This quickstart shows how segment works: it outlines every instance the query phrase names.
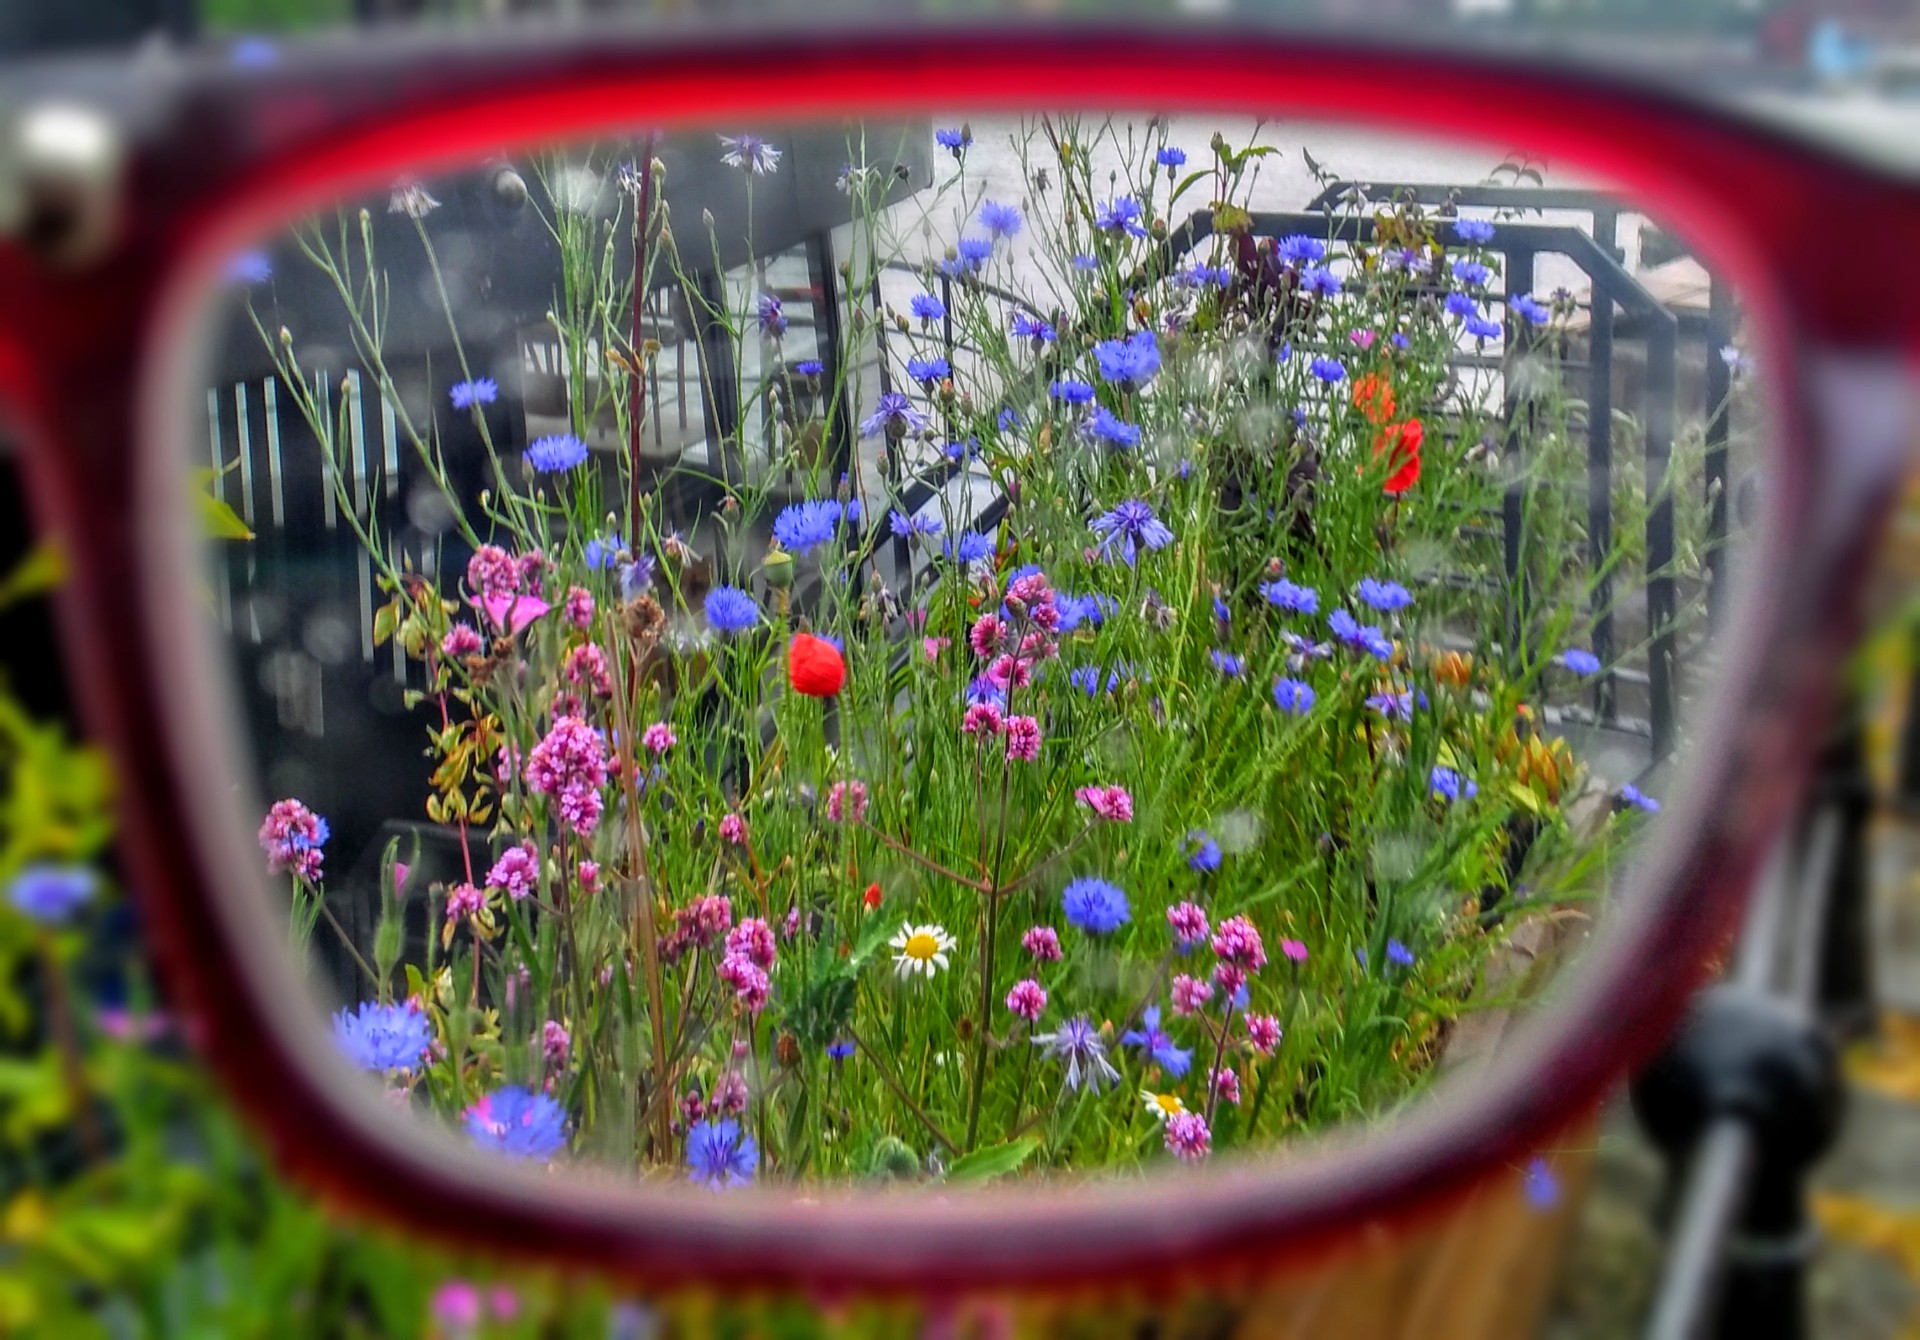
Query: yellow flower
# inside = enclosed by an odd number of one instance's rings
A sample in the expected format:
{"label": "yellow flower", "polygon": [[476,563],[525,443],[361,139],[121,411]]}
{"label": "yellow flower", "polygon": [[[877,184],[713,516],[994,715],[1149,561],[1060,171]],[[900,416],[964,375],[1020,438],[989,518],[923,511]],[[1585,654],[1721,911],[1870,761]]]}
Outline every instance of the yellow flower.
{"label": "yellow flower", "polygon": [[1183,1101],[1178,1095],[1159,1093],[1149,1089],[1141,1089],[1140,1094],[1148,1111],[1164,1124],[1174,1116],[1186,1111]]}
{"label": "yellow flower", "polygon": [[948,953],[955,947],[955,941],[943,928],[935,924],[916,926],[907,922],[889,941],[889,945],[899,951],[895,956],[896,972],[903,979],[919,972],[930,979],[937,971],[949,967]]}

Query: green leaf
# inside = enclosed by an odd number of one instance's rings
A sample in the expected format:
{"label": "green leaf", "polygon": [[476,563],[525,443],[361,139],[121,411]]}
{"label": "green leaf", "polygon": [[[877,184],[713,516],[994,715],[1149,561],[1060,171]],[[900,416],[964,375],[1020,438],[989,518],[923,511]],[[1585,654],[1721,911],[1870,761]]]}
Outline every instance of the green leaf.
{"label": "green leaf", "polygon": [[955,1161],[948,1170],[949,1180],[988,1180],[1013,1173],[1040,1147],[1039,1137],[1027,1136],[1016,1140],[979,1149]]}
{"label": "green leaf", "polygon": [[0,609],[18,601],[47,593],[58,587],[65,579],[67,567],[64,551],[53,540],[42,540],[0,584]]}

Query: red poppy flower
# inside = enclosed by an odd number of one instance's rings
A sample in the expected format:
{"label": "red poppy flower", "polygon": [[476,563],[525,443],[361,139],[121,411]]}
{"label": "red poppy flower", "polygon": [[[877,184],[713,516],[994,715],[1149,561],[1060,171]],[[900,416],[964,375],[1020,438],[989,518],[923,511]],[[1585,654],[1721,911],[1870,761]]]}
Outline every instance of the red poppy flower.
{"label": "red poppy flower", "polygon": [[1374,445],[1375,454],[1390,450],[1389,473],[1384,485],[1386,495],[1397,497],[1409,491],[1419,478],[1421,469],[1421,449],[1424,438],[1423,423],[1417,418],[1389,428],[1378,437]]}
{"label": "red poppy flower", "polygon": [[846,674],[845,663],[841,653],[832,643],[807,633],[797,633],[791,640],[788,659],[789,681],[794,691],[812,697],[825,698],[837,695],[844,685]]}
{"label": "red poppy flower", "polygon": [[863,895],[863,902],[866,908],[870,910],[878,909],[882,900],[882,891],[881,886],[877,881],[867,887]]}
{"label": "red poppy flower", "polygon": [[1351,392],[1352,402],[1368,422],[1385,428],[1390,422],[1396,409],[1396,398],[1391,383],[1380,374],[1370,372],[1354,379]]}

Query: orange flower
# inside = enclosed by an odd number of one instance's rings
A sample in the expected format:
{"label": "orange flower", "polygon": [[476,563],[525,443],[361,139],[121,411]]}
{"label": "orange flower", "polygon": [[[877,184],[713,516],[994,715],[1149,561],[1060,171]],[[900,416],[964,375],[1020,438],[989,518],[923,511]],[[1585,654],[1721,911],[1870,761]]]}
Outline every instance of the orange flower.
{"label": "orange flower", "polygon": [[796,633],[791,640],[788,659],[789,681],[793,690],[804,695],[822,698],[836,696],[844,685],[846,675],[845,662],[839,650],[830,641],[805,633]]}
{"label": "orange flower", "polygon": [[1390,452],[1389,473],[1384,485],[1384,493],[1396,497],[1408,492],[1419,479],[1421,468],[1421,450],[1424,438],[1422,421],[1416,418],[1388,428],[1376,437],[1373,450],[1376,457],[1385,452]]}
{"label": "orange flower", "polygon": [[1379,373],[1369,372],[1353,380],[1351,394],[1352,402],[1368,422],[1383,427],[1391,423],[1396,407],[1396,399],[1391,383]]}

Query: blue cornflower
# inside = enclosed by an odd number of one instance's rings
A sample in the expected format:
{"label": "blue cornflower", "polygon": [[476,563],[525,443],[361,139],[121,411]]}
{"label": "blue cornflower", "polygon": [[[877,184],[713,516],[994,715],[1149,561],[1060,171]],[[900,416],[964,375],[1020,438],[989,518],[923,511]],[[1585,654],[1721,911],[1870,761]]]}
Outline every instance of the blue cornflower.
{"label": "blue cornflower", "polygon": [[1401,332],[1396,331],[1390,338],[1390,343],[1396,348],[1404,350],[1410,347],[1410,341],[1407,335]]}
{"label": "blue cornflower", "polygon": [[686,1146],[690,1179],[715,1189],[747,1185],[753,1180],[759,1157],[756,1141],[732,1118],[699,1122],[688,1131]]}
{"label": "blue cornflower", "polygon": [[1201,261],[1175,274],[1174,279],[1180,287],[1199,288],[1210,286],[1225,287],[1231,283],[1232,271],[1224,266],[1214,266]]}
{"label": "blue cornflower", "polygon": [[1456,291],[1448,294],[1445,303],[1445,308],[1448,313],[1458,318],[1468,318],[1479,314],[1479,302],[1472,295]]}
{"label": "blue cornflower", "polygon": [[968,268],[976,270],[982,267],[992,255],[993,243],[991,238],[973,237],[961,237],[955,244],[956,256]]}
{"label": "blue cornflower", "polygon": [[1090,523],[1090,529],[1101,538],[1099,548],[1110,555],[1115,544],[1120,545],[1126,562],[1130,565],[1137,563],[1138,549],[1157,550],[1173,542],[1174,536],[1171,530],[1155,516],[1149,504],[1142,500],[1134,499],[1122,502]]}
{"label": "blue cornflower", "polygon": [[1115,604],[1112,597],[1099,593],[1080,595],[1058,592],[1055,601],[1058,618],[1057,632],[1073,632],[1083,624],[1093,628],[1101,627]]}
{"label": "blue cornflower", "polygon": [[942,128],[934,130],[934,137],[936,144],[952,152],[956,158],[960,157],[966,148],[973,142],[970,128],[964,126],[958,129]]}
{"label": "blue cornflower", "polygon": [[756,303],[756,319],[762,334],[777,337],[784,334],[789,324],[783,312],[781,300],[773,293],[759,293]]}
{"label": "blue cornflower", "polygon": [[1430,773],[1430,792],[1450,802],[1456,802],[1464,798],[1470,799],[1477,795],[1477,784],[1470,779],[1464,778],[1454,769],[1442,766],[1435,766]]}
{"label": "blue cornflower", "polygon": [[424,1012],[406,1003],[386,1006],[369,1000],[354,1010],[342,1010],[332,1017],[333,1041],[356,1066],[375,1071],[410,1069],[418,1065],[433,1039],[430,1024]]}
{"label": "blue cornflower", "polygon": [[1085,253],[1076,253],[1070,260],[1075,269],[1082,271],[1090,271],[1099,267],[1100,263],[1098,257]]}
{"label": "blue cornflower", "polygon": [[837,1062],[842,1062],[851,1057],[856,1049],[855,1043],[850,1040],[838,1040],[827,1045],[826,1053],[829,1058]]}
{"label": "blue cornflower", "polygon": [[896,509],[889,513],[889,526],[895,537],[908,538],[919,536],[937,536],[943,531],[943,523],[940,517],[930,514],[905,515]]}
{"label": "blue cornflower", "polygon": [[1346,370],[1340,362],[1334,359],[1323,357],[1315,357],[1309,368],[1315,377],[1328,384],[1336,384],[1346,378]]}
{"label": "blue cornflower", "polygon": [[567,1140],[565,1109],[549,1095],[518,1086],[505,1086],[483,1097],[465,1111],[465,1126],[478,1147],[512,1157],[545,1161],[564,1148]]}
{"label": "blue cornflower", "polygon": [[1657,813],[1661,808],[1660,802],[1629,783],[1621,786],[1619,793],[1621,800],[1650,813]]}
{"label": "blue cornflower", "polygon": [[1041,343],[1053,342],[1057,337],[1057,332],[1054,326],[1039,318],[1023,312],[1016,312],[1011,319],[1010,327],[1011,335],[1016,339],[1026,339]]}
{"label": "blue cornflower", "polygon": [[758,136],[744,133],[736,136],[718,135],[723,150],[721,161],[728,166],[742,169],[751,176],[771,175],[776,169],[783,152]]}
{"label": "blue cornflower", "polygon": [[940,356],[910,359],[907,364],[907,374],[910,379],[929,385],[945,379],[951,375],[951,369],[947,359]]}
{"label": "blue cornflower", "polygon": [[1484,244],[1492,241],[1494,236],[1494,226],[1490,221],[1466,218],[1455,219],[1453,230],[1457,239],[1464,242],[1479,244]]}
{"label": "blue cornflower", "polygon": [[1121,421],[1105,407],[1101,406],[1095,409],[1082,426],[1082,430],[1085,435],[1111,448],[1123,450],[1138,446],[1142,439],[1141,427]]}
{"label": "blue cornflower", "polygon": [[1239,655],[1215,649],[1210,652],[1210,658],[1216,669],[1228,678],[1239,678],[1244,674],[1245,666],[1244,658]]}
{"label": "blue cornflower", "polygon": [[1130,1029],[1122,1035],[1122,1044],[1143,1048],[1155,1063],[1159,1064],[1171,1078],[1177,1079],[1184,1076],[1190,1069],[1193,1051],[1176,1047],[1171,1038],[1161,1027],[1161,1010],[1157,1005],[1148,1007],[1142,1014],[1143,1029]]}
{"label": "blue cornflower", "polygon": [[1224,631],[1232,623],[1232,613],[1230,607],[1216,594],[1212,596],[1213,614]]}
{"label": "blue cornflower", "polygon": [[948,541],[943,550],[946,557],[964,563],[977,562],[991,557],[994,551],[994,542],[991,536],[974,532],[967,532],[958,537],[957,545],[952,539]]}
{"label": "blue cornflower", "polygon": [[1410,719],[1414,708],[1413,696],[1411,692],[1396,694],[1384,691],[1370,696],[1365,700],[1365,705],[1389,721]]}
{"label": "blue cornflower", "polygon": [[1361,580],[1358,587],[1358,596],[1362,602],[1380,612],[1393,612],[1412,604],[1412,596],[1404,586],[1396,582],[1384,581],[1368,577]]}
{"label": "blue cornflower", "polygon": [[580,439],[570,434],[544,436],[531,443],[524,454],[525,463],[536,473],[556,473],[572,470],[588,460],[588,448]]}
{"label": "blue cornflower", "polygon": [[931,293],[922,292],[913,296],[910,303],[910,310],[914,316],[924,321],[941,320],[946,314],[946,306],[939,297]]}
{"label": "blue cornflower", "polygon": [[1271,604],[1289,612],[1310,615],[1318,612],[1318,595],[1314,588],[1293,583],[1284,579],[1277,579],[1258,587],[1260,594]]}
{"label": "blue cornflower", "polygon": [[959,464],[978,455],[978,442],[976,437],[970,437],[964,440],[950,440],[943,449],[945,457],[952,463]]}
{"label": "blue cornflower", "polygon": [[841,519],[842,507],[837,501],[829,499],[803,501],[784,508],[775,519],[772,528],[774,537],[785,549],[796,555],[802,555],[831,540]]}
{"label": "blue cornflower", "polygon": [[1049,388],[1050,396],[1065,403],[1072,404],[1083,404],[1091,401],[1095,393],[1091,384],[1071,378],[1054,381]]}
{"label": "blue cornflower", "polygon": [[464,380],[453,385],[449,390],[449,398],[453,408],[463,410],[494,403],[498,395],[498,385],[494,378],[483,378]]}
{"label": "blue cornflower", "polygon": [[1186,858],[1190,868],[1198,872],[1213,872],[1220,868],[1223,858],[1221,849],[1216,841],[1203,830],[1192,830],[1186,836],[1186,842],[1193,846]]}
{"label": "blue cornflower", "polygon": [[1396,939],[1389,939],[1385,948],[1385,958],[1389,963],[1403,967],[1409,967],[1415,962],[1415,957],[1410,949],[1402,942]]}
{"label": "blue cornflower", "polygon": [[1171,169],[1183,166],[1187,161],[1187,156],[1183,149],[1170,145],[1161,148],[1156,155],[1156,160],[1160,165]]}
{"label": "blue cornflower", "polygon": [[752,628],[760,622],[762,612],[750,594],[736,587],[724,585],[711,588],[704,600],[704,611],[708,624],[722,634],[738,633]]}
{"label": "blue cornflower", "polygon": [[97,874],[85,866],[41,863],[29,866],[16,875],[9,889],[9,900],[15,908],[33,920],[48,926],[65,924],[79,908],[92,898],[98,886]]}
{"label": "blue cornflower", "polygon": [[1489,267],[1482,263],[1465,259],[1452,262],[1451,273],[1456,281],[1468,287],[1475,288],[1484,287],[1492,275]]}
{"label": "blue cornflower", "polygon": [[1018,411],[1010,407],[1003,407],[999,412],[996,420],[997,428],[1003,432],[1011,432],[1023,426],[1023,418]]}
{"label": "blue cornflower", "polygon": [[586,560],[589,572],[606,572],[620,564],[620,541],[616,539],[603,539],[595,537],[587,542],[579,556]]}
{"label": "blue cornflower", "polygon": [[244,285],[264,283],[271,279],[273,272],[271,261],[264,251],[250,250],[233,257],[223,270],[227,282]]}
{"label": "blue cornflower", "polygon": [[1296,715],[1305,715],[1313,706],[1317,697],[1313,689],[1306,681],[1283,677],[1275,681],[1272,691],[1276,705],[1283,711]]}
{"label": "blue cornflower", "polygon": [[1096,877],[1082,877],[1068,883],[1063,892],[1063,906],[1066,918],[1070,924],[1090,934],[1108,934],[1130,920],[1130,910],[1126,894],[1117,886]]}
{"label": "blue cornflower", "polygon": [[880,396],[874,413],[860,424],[860,431],[863,438],[876,436],[884,432],[891,434],[894,429],[914,433],[924,432],[931,424],[928,416],[914,407],[906,395],[896,392],[888,392]]}
{"label": "blue cornflower", "polygon": [[983,673],[971,680],[964,694],[964,703],[969,706],[983,704],[994,706],[1004,712],[1008,705],[1008,696],[1006,688]]}
{"label": "blue cornflower", "polygon": [[[1069,672],[1068,678],[1071,685],[1091,697],[1096,695],[1100,688],[1100,672],[1097,666],[1080,666]],[[1109,672],[1107,688],[1110,693],[1118,685],[1119,677],[1117,672]]]}
{"label": "blue cornflower", "polygon": [[236,38],[228,51],[228,62],[235,69],[256,69],[274,66],[280,61],[280,49],[278,44],[269,38],[256,35],[245,35]]}
{"label": "blue cornflower", "polygon": [[1161,360],[1154,334],[1149,330],[1142,330],[1128,338],[1102,341],[1096,344],[1093,351],[1102,378],[1125,388],[1137,387],[1150,379],[1160,368]]}
{"label": "blue cornflower", "polygon": [[1064,1081],[1068,1089],[1077,1091],[1084,1082],[1096,1090],[1119,1081],[1119,1073],[1106,1058],[1106,1047],[1098,1031],[1086,1015],[1069,1018],[1051,1033],[1033,1035],[1032,1042],[1045,1048],[1046,1056],[1066,1061]]}
{"label": "blue cornflower", "polygon": [[1528,1164],[1523,1177],[1523,1190],[1529,1206],[1535,1210],[1543,1212],[1553,1209],[1558,1203],[1560,1198],[1559,1183],[1544,1158],[1536,1156]]}
{"label": "blue cornflower", "polygon": [[1313,266],[1302,271],[1299,279],[1300,287],[1306,292],[1329,296],[1337,295],[1342,291],[1343,282],[1339,276],[1325,266]]}
{"label": "blue cornflower", "polygon": [[1578,675],[1587,676],[1598,672],[1602,666],[1599,658],[1589,651],[1576,648],[1569,648],[1554,658],[1557,663]]}
{"label": "blue cornflower", "polygon": [[1278,253],[1283,260],[1296,265],[1317,262],[1326,256],[1327,248],[1325,241],[1306,235],[1292,235],[1282,239],[1278,247]]}
{"label": "blue cornflower", "polygon": [[632,561],[620,563],[618,567],[622,596],[628,600],[636,599],[651,592],[654,576],[654,560],[651,555],[643,553]]}
{"label": "blue cornflower", "polygon": [[1523,294],[1509,297],[1507,304],[1508,310],[1530,325],[1539,326],[1547,323],[1551,315],[1550,310],[1529,295]]}
{"label": "blue cornflower", "polygon": [[994,238],[1010,238],[1018,233],[1022,224],[1021,212],[1016,206],[987,200],[981,204],[976,215],[977,222]]}
{"label": "blue cornflower", "polygon": [[1122,231],[1136,238],[1146,237],[1146,231],[1140,222],[1142,211],[1138,202],[1131,197],[1122,197],[1102,205],[1096,212],[1094,223],[1096,227],[1104,231]]}
{"label": "blue cornflower", "polygon": [[1473,315],[1465,319],[1464,326],[1466,333],[1478,339],[1492,339],[1500,337],[1502,330],[1501,324],[1481,315]]}
{"label": "blue cornflower", "polygon": [[823,361],[816,359],[804,359],[792,364],[792,370],[794,374],[807,377],[816,377],[822,375],[825,371]]}
{"label": "blue cornflower", "polygon": [[1329,617],[1329,627],[1336,638],[1351,648],[1365,651],[1382,660],[1390,659],[1393,653],[1393,644],[1376,625],[1361,626],[1345,608],[1335,610]]}

